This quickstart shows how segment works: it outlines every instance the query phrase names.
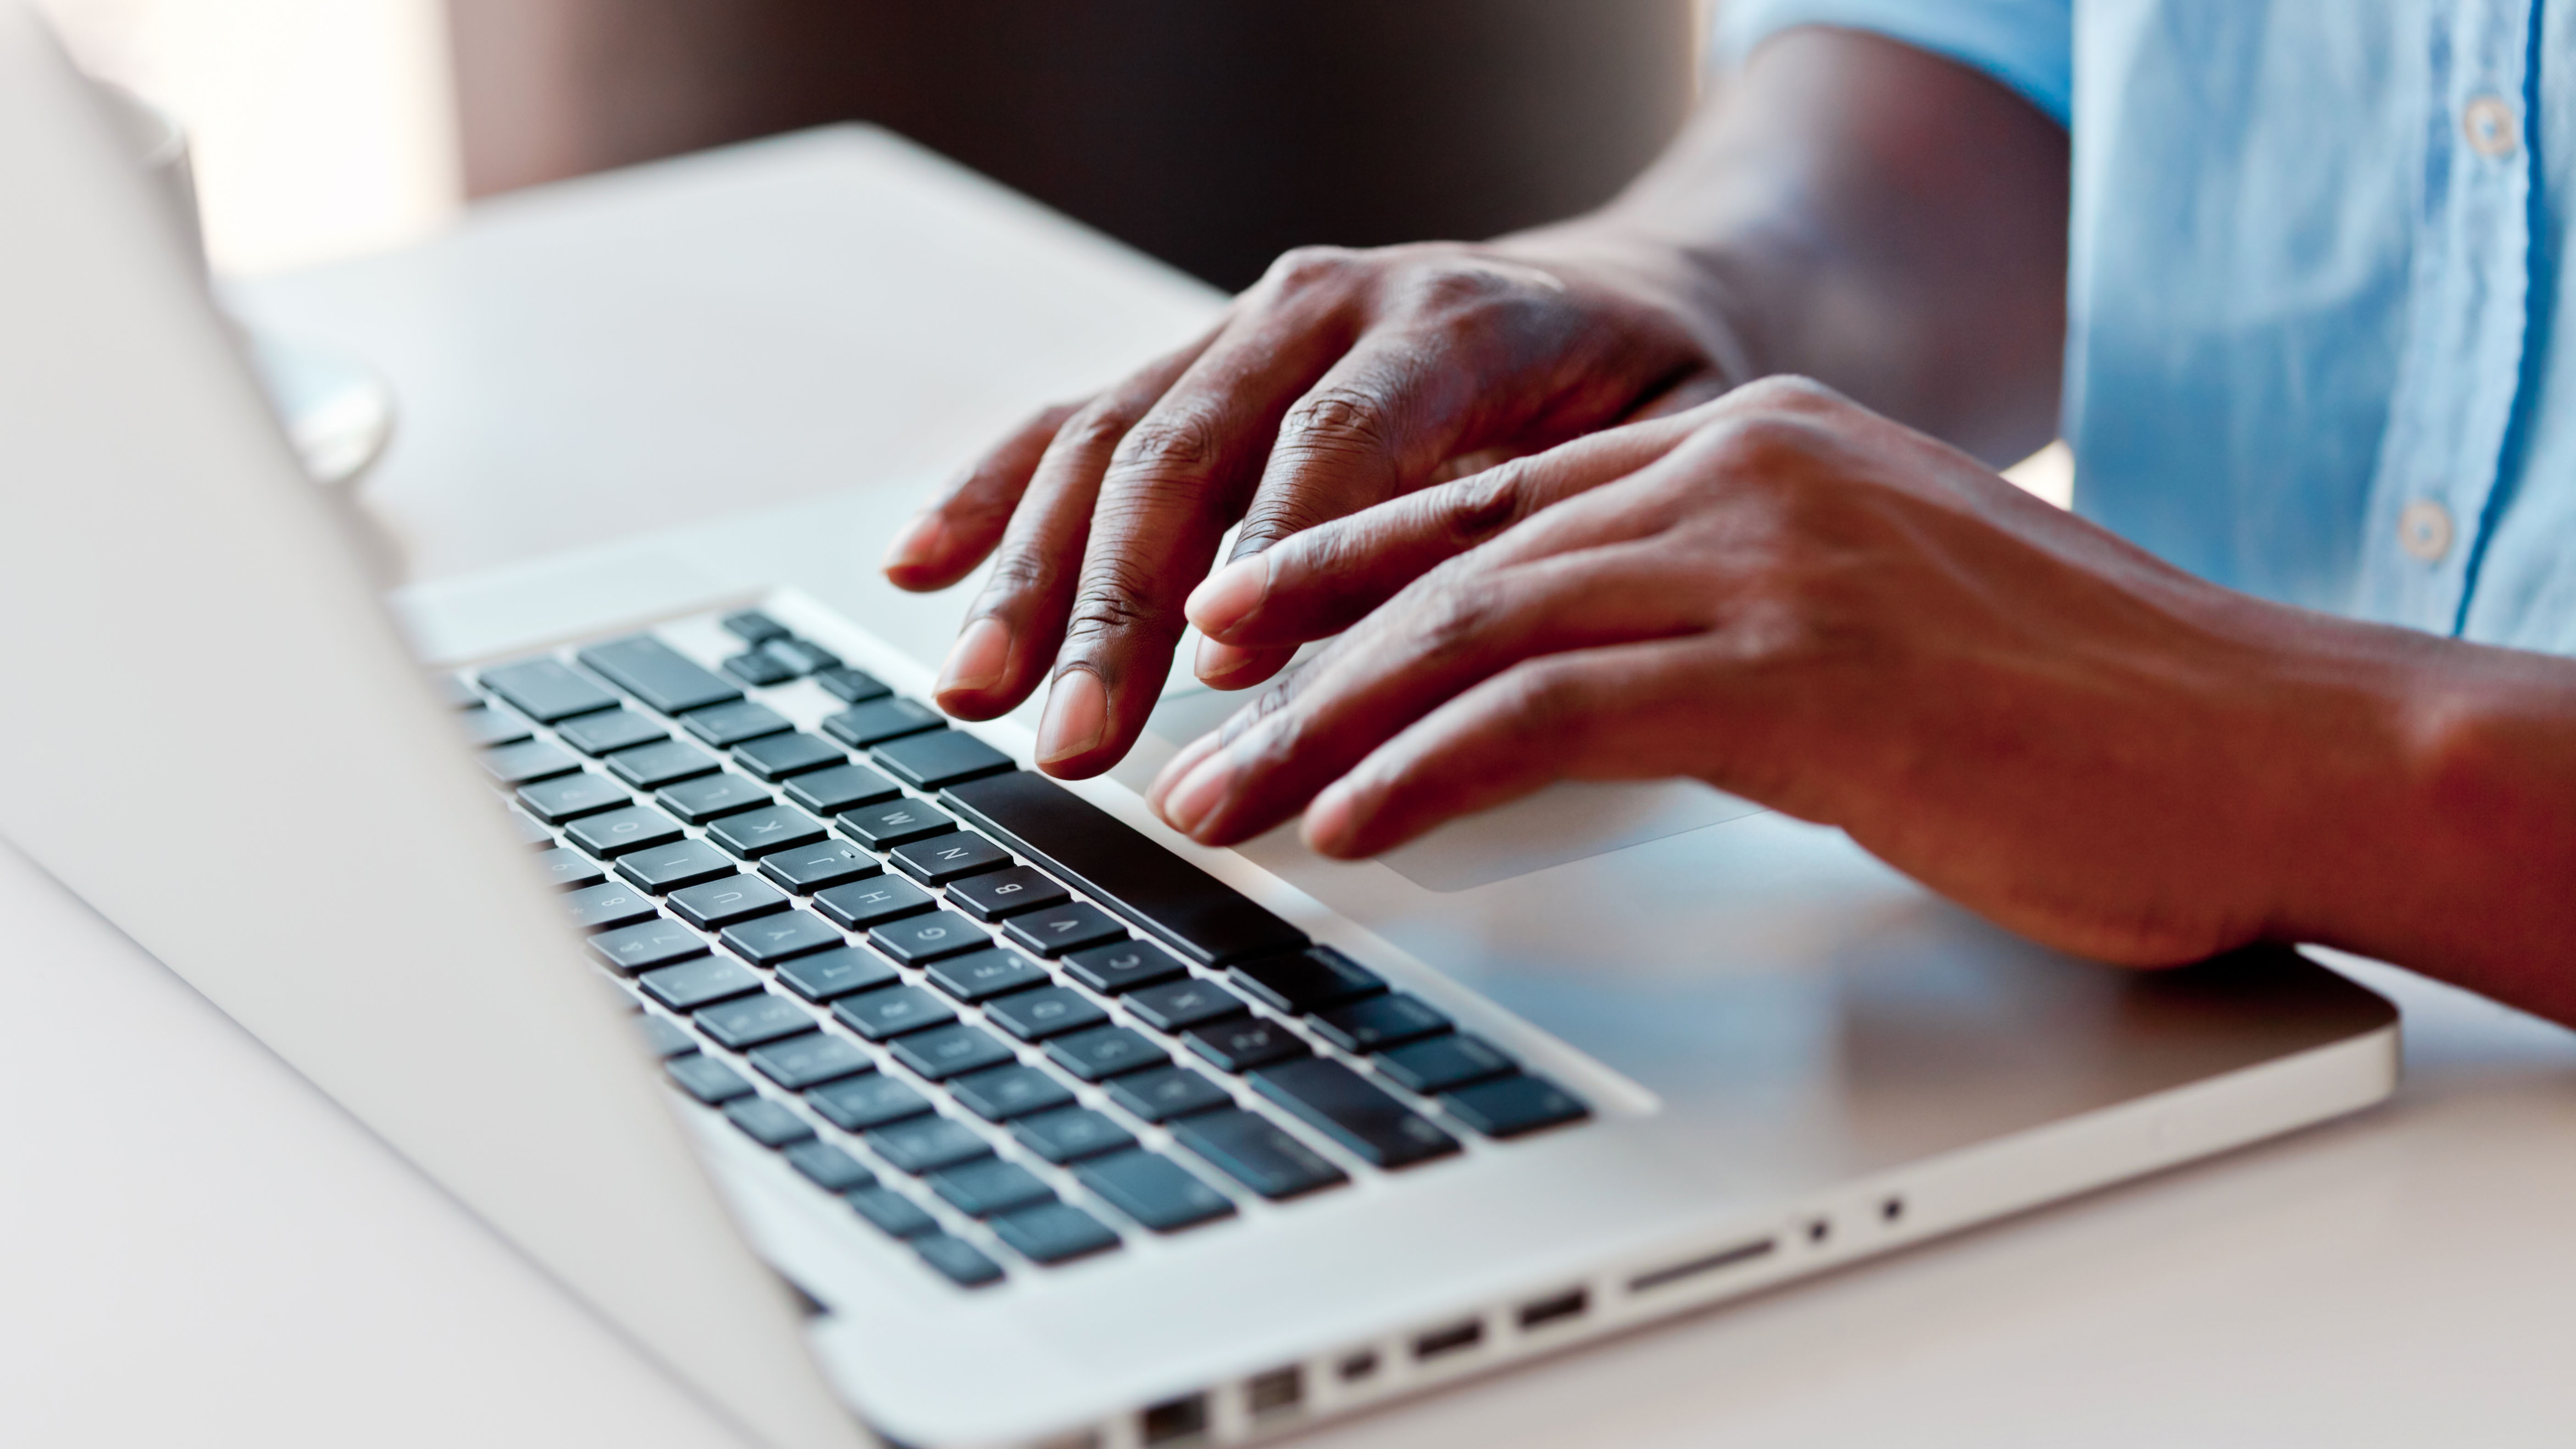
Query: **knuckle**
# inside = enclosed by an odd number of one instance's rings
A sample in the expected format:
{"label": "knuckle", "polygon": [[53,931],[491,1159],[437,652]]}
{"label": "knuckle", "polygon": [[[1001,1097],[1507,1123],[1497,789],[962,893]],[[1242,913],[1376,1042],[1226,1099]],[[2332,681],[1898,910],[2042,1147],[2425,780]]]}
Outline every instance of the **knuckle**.
{"label": "knuckle", "polygon": [[1742,407],[1752,410],[1812,414],[1851,405],[1842,395],[1812,378],[1796,374],[1781,373],[1765,376],[1732,391],[1728,396]]}
{"label": "knuckle", "polygon": [[1349,248],[1321,245],[1310,245],[1290,249],[1275,259],[1263,280],[1273,289],[1284,294],[1297,294],[1342,281],[1356,268],[1358,254]]}
{"label": "knuckle", "polygon": [[1545,657],[1516,665],[1501,676],[1503,712],[1517,734],[1525,738],[1546,741],[1552,747],[1578,747],[1597,714],[1590,706],[1591,690],[1585,674],[1566,659]]}
{"label": "knuckle", "polygon": [[1147,415],[1126,430],[1113,455],[1112,470],[1122,476],[1180,472],[1196,474],[1214,465],[1221,454],[1223,430],[1219,419],[1199,409],[1164,408]]}
{"label": "knuckle", "polygon": [[1525,515],[1531,496],[1531,463],[1517,459],[1451,484],[1437,493],[1435,525],[1458,547],[1473,547],[1502,532]]}
{"label": "knuckle", "polygon": [[1416,608],[1412,632],[1425,661],[1436,663],[1465,652],[1481,638],[1504,603],[1496,586],[1488,579],[1472,577],[1453,577],[1425,593]]}
{"label": "knuckle", "polygon": [[1122,561],[1112,560],[1095,567],[1084,580],[1072,604],[1065,631],[1068,645],[1115,640],[1141,631],[1150,632],[1170,622],[1173,611],[1154,597],[1142,575]]}

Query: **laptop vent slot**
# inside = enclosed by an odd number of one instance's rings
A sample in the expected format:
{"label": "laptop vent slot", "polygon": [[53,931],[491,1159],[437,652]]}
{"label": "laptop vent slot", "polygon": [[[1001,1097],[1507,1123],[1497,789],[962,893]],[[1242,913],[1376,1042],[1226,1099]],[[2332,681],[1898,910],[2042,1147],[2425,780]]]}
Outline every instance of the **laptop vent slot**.
{"label": "laptop vent slot", "polygon": [[1777,1239],[1766,1238],[1733,1246],[1705,1256],[1646,1273],[1629,1281],[1628,1288],[1631,1293],[1642,1293],[1705,1274],[1767,1257],[1777,1250]]}
{"label": "laptop vent slot", "polygon": [[1205,1394],[1193,1394],[1149,1406],[1139,1418],[1139,1440],[1145,1445],[1159,1445],[1199,1439],[1205,1435],[1209,1426],[1208,1404]]}
{"label": "laptop vent slot", "polygon": [[1579,1317],[1588,1309],[1588,1290],[1578,1288],[1561,1294],[1524,1304],[1517,1313],[1518,1326],[1524,1331]]}
{"label": "laptop vent slot", "polygon": [[1473,1348],[1483,1341],[1484,1325],[1481,1319],[1464,1322],[1420,1336],[1414,1341],[1413,1352],[1416,1361],[1423,1361]]}

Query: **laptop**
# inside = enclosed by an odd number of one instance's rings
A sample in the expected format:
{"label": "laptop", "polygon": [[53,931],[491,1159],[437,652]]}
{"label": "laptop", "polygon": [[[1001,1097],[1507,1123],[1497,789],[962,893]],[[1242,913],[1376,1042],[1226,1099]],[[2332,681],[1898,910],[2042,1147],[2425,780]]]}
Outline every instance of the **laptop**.
{"label": "laptop", "polygon": [[809,578],[722,598],[621,579],[610,619],[561,628],[602,580],[596,563],[516,568],[508,591],[414,594],[408,640],[479,642],[426,662],[393,624],[342,503],[303,478],[195,274],[37,22],[0,7],[0,394],[0,831],[306,1074],[758,1444],[1225,1445],[1285,1434],[2365,1107],[2394,1086],[2398,1027],[2387,1002],[2286,949],[2146,973],[2054,956],[1947,906],[1830,832],[1690,784],[1564,787],[1359,864],[1313,858],[1286,832],[1212,851],[1165,830],[1140,803],[1141,778],[1229,704],[1176,686],[1137,756],[1106,779],[1059,784],[1034,773],[1022,724],[957,725],[928,708],[923,646],[820,603]]}

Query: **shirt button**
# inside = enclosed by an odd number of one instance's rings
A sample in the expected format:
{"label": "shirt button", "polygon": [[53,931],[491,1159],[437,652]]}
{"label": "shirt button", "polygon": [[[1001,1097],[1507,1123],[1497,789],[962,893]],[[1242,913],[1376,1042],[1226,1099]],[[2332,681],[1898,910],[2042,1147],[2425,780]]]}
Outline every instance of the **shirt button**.
{"label": "shirt button", "polygon": [[2469,146],[2481,156],[2499,159],[2512,156],[2518,148],[2518,124],[2514,108],[2502,98],[2492,95],[2483,95],[2470,99],[2462,112],[2462,127]]}
{"label": "shirt button", "polygon": [[2405,505],[2398,520],[2397,528],[2400,545],[2409,555],[2428,564],[2440,561],[2448,552],[2453,539],[2454,525],[2450,510],[2440,502],[2430,499],[2418,499]]}

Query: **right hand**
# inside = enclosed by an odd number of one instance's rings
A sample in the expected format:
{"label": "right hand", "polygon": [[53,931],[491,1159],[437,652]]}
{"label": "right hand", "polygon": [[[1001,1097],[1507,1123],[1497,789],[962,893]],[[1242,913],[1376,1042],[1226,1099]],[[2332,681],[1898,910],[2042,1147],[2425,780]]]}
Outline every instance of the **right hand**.
{"label": "right hand", "polygon": [[[1682,292],[1630,259],[1569,244],[1563,232],[1494,245],[1422,244],[1363,251],[1313,247],[1285,254],[1206,336],[1087,401],[1043,411],[959,476],[894,542],[884,568],[894,584],[915,591],[949,586],[999,548],[996,564],[946,661],[935,694],[940,707],[963,719],[998,717],[1052,680],[1036,748],[1041,769],[1070,779],[1102,773],[1127,752],[1155,704],[1184,626],[1182,603],[1210,569],[1223,531],[1242,521],[1235,559],[1292,534],[1487,463],[1638,416],[1687,407],[1742,379],[1735,349],[1692,316]],[[1222,688],[1244,688],[1272,675],[1293,652],[1205,645],[1196,663],[1200,677]]]}

